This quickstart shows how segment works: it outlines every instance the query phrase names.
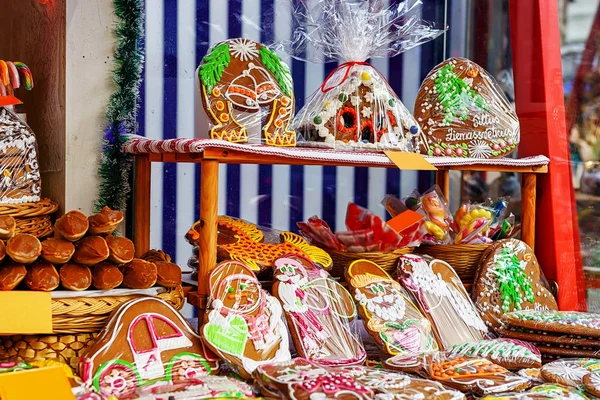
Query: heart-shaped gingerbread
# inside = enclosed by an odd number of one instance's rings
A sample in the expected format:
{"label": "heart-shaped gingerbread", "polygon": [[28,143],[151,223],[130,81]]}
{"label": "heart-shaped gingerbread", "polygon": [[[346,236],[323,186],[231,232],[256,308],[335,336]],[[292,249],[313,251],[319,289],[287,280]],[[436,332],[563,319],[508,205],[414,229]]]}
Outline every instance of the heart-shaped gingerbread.
{"label": "heart-shaped gingerbread", "polygon": [[473,298],[482,318],[488,327],[495,329],[500,327],[502,315],[511,311],[531,309],[544,310],[557,310],[557,303],[553,296],[547,288],[542,278],[540,266],[531,248],[522,241],[515,239],[506,239],[496,243],[485,258],[474,284]]}
{"label": "heart-shaped gingerbread", "polygon": [[465,157],[485,159],[503,157],[516,150],[520,137],[519,119],[500,87],[489,73],[472,61],[462,58],[451,58],[436,66],[424,80],[419,90],[414,109],[415,115],[422,129],[421,136],[421,153],[433,156]]}

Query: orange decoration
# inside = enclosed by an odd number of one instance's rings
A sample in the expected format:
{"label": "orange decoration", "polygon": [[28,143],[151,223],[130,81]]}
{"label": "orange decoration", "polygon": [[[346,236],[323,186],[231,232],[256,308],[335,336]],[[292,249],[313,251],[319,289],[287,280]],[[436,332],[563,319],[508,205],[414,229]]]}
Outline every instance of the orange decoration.
{"label": "orange decoration", "polygon": [[473,78],[477,77],[479,75],[479,71],[476,69],[472,69],[467,72],[467,76]]}
{"label": "orange decoration", "polygon": [[[310,259],[328,270],[332,265],[331,256],[321,249],[311,245],[302,237],[291,232],[280,232],[281,243],[264,243],[264,234],[255,225],[226,216],[219,216],[218,221],[218,236],[217,243],[219,260],[229,259],[239,261],[256,271],[272,267],[276,259],[288,254],[301,255]],[[186,236],[187,240],[194,244],[194,238],[198,237],[199,225],[199,220],[193,226]]]}
{"label": "orange decoration", "polygon": [[217,101],[216,103],[216,107],[218,111],[222,111],[224,109],[224,105],[223,101]]}
{"label": "orange decoration", "polygon": [[221,96],[221,92],[219,88],[215,87],[212,90],[212,95],[216,97],[220,97]]}
{"label": "orange decoration", "polygon": [[229,119],[229,115],[226,113],[222,113],[219,118],[223,122],[227,122]]}

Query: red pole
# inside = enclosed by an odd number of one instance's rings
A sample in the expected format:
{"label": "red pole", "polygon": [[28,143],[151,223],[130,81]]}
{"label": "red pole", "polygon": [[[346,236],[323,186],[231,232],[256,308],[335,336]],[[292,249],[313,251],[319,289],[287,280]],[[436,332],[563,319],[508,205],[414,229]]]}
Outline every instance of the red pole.
{"label": "red pole", "polygon": [[585,285],[579,243],[579,233],[573,208],[574,197],[570,164],[569,146],[565,116],[558,19],[558,5],[556,0],[509,0],[511,38],[515,86],[515,102],[521,125],[521,142],[519,148],[519,157],[543,154],[550,158],[549,173],[540,175],[538,179],[536,242],[536,254],[546,276],[559,284],[558,303],[562,310],[586,310]]}

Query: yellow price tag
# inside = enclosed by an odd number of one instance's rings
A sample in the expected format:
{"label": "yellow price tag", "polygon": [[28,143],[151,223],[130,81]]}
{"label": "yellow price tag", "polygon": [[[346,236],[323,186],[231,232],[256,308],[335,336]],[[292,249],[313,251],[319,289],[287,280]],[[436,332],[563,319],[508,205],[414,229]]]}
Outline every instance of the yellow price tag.
{"label": "yellow price tag", "polygon": [[52,334],[52,324],[51,297],[50,293],[45,292],[27,291],[0,291],[0,335],[25,334]]}

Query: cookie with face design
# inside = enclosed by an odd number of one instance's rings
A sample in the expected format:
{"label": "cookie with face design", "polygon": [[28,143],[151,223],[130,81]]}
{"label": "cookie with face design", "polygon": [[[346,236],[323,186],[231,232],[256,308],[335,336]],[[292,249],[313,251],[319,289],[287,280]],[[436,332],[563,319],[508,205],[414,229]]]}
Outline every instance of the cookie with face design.
{"label": "cookie with face design", "polygon": [[248,378],[260,363],[290,360],[288,335],[283,318],[281,305],[275,298],[264,291],[253,272],[244,264],[234,261],[226,261],[214,268],[209,277],[209,311],[202,329],[203,338],[207,345],[223,359],[230,363],[242,377]]}
{"label": "cookie with face design", "polygon": [[358,312],[365,324],[365,328],[387,354],[394,355],[438,350],[438,345],[433,335],[430,322],[419,310],[415,304],[409,299],[399,283],[395,281],[382,269],[376,264],[367,260],[357,260],[348,266],[346,273],[346,280],[357,304]]}
{"label": "cookie with face design", "polygon": [[281,302],[296,349],[300,356],[324,366],[363,364],[366,357],[366,352],[359,338],[354,333],[350,323],[357,315],[356,308],[348,291],[336,281],[332,279],[326,271],[317,269],[309,259],[299,256],[288,256],[275,260],[273,294]]}

